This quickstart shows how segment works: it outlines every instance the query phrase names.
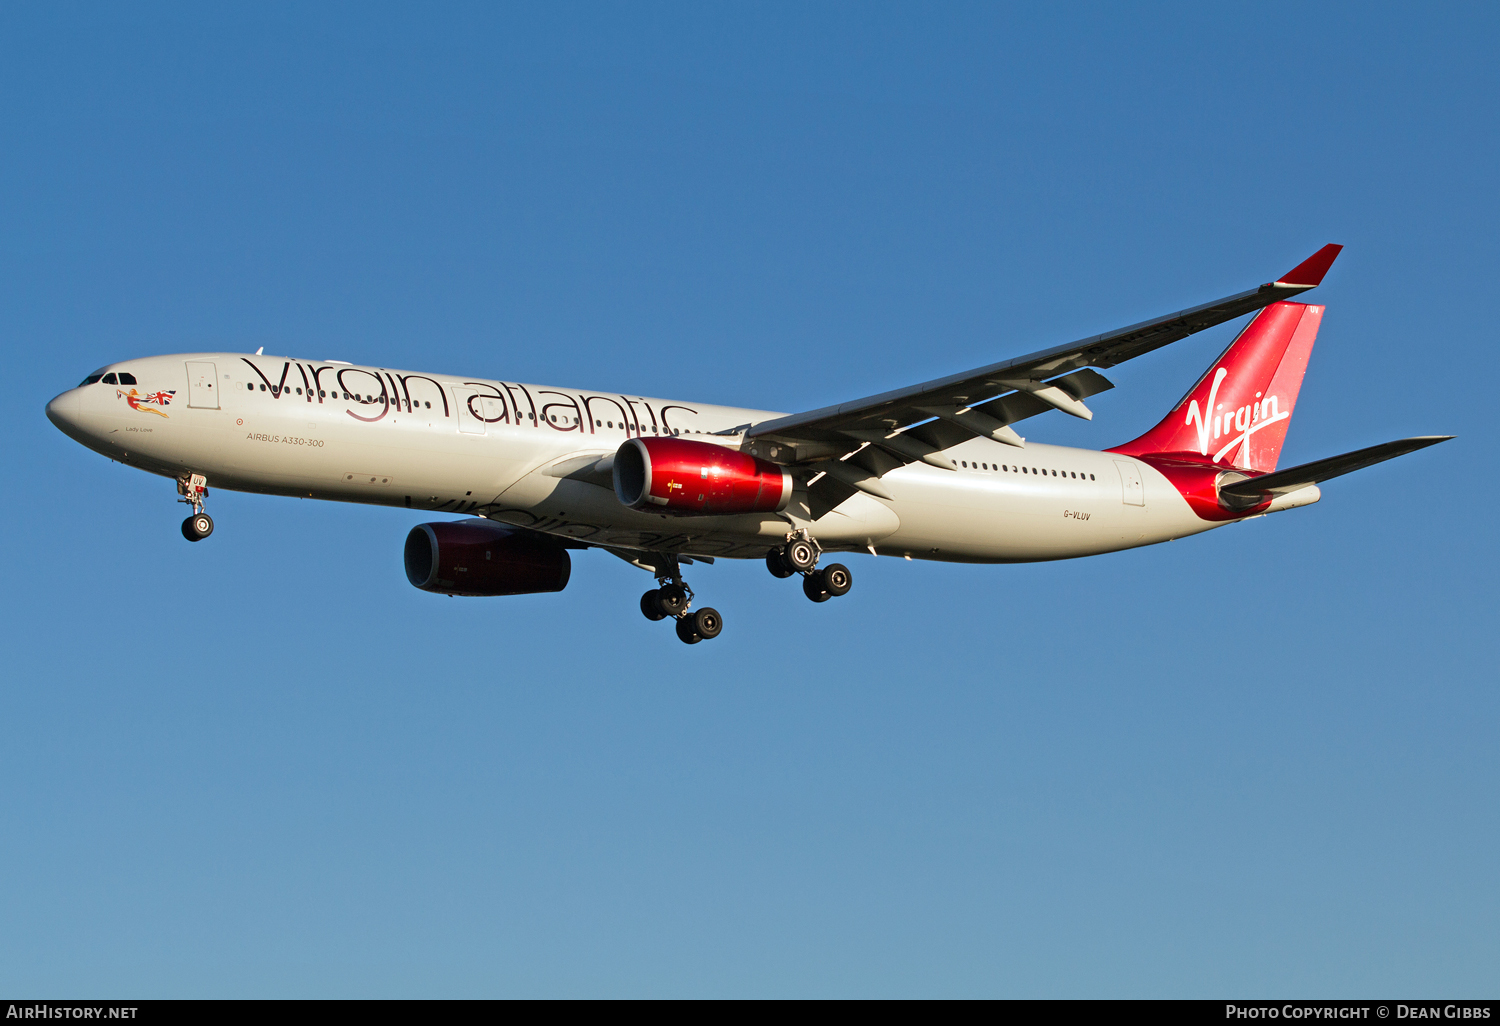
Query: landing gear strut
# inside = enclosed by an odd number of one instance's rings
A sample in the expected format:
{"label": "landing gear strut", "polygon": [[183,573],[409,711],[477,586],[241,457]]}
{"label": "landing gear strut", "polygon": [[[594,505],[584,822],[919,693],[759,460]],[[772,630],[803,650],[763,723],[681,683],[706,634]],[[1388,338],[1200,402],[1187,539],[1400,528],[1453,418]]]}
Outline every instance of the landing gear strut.
{"label": "landing gear strut", "polygon": [[177,488],[181,497],[178,501],[190,505],[193,511],[192,515],[183,521],[181,529],[184,537],[191,542],[203,540],[213,533],[214,525],[212,519],[204,510],[204,498],[208,493],[206,478],[202,475],[189,473],[181,475],[177,480]]}
{"label": "landing gear strut", "polygon": [[821,552],[804,528],[790,536],[783,546],[769,550],[766,556],[767,569],[777,578],[786,578],[798,573],[802,574],[804,594],[811,600],[819,603],[847,594],[852,585],[852,574],[844,564],[835,563],[821,569],[815,569]]}
{"label": "landing gear strut", "polygon": [[657,621],[669,618],[675,619],[675,628],[678,638],[688,645],[717,637],[722,632],[723,622],[719,612],[711,607],[704,607],[695,611],[690,610],[693,593],[682,579],[678,561],[673,557],[669,557],[658,566],[657,576],[660,586],[643,594],[640,601],[641,612],[648,620]]}

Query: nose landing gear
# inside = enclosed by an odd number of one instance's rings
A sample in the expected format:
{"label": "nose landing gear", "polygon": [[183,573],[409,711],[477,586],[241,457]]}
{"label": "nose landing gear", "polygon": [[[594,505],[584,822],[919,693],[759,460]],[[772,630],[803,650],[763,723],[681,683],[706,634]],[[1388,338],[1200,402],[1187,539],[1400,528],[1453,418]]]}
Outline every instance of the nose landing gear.
{"label": "nose landing gear", "polygon": [[182,497],[177,501],[191,505],[193,514],[183,521],[181,528],[183,536],[189,541],[194,542],[200,541],[212,534],[214,527],[213,520],[204,510],[204,498],[208,493],[206,478],[202,475],[189,473],[181,475],[177,480],[177,488]]}
{"label": "nose landing gear", "polygon": [[722,616],[712,606],[690,611],[692,591],[681,578],[680,569],[676,559],[672,558],[660,564],[657,574],[660,587],[646,592],[640,597],[640,610],[648,620],[657,621],[670,618],[674,620],[677,637],[686,644],[694,644],[717,637],[723,629]]}
{"label": "nose landing gear", "polygon": [[804,529],[789,537],[783,546],[769,550],[766,556],[767,568],[773,576],[784,579],[802,573],[804,594],[812,601],[819,603],[847,594],[852,586],[852,574],[844,564],[834,563],[822,569],[815,569],[821,551]]}

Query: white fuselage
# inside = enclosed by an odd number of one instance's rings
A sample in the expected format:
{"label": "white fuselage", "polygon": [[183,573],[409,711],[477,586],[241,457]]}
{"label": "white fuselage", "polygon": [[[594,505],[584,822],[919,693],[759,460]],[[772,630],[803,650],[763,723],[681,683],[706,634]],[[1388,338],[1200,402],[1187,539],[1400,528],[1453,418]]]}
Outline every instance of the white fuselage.
{"label": "white fuselage", "polygon": [[892,471],[880,480],[889,500],[860,492],[815,520],[800,493],[785,513],[677,518],[628,509],[598,477],[580,473],[630,438],[671,434],[739,449],[745,427],[782,414],[592,391],[276,357],[208,352],[120,362],[100,372],[129,373],[136,385],[93,383],[64,392],[49,405],[48,414],[69,436],[108,457],[161,475],[204,474],[210,487],[473,515],[587,542],[690,555],[758,558],[795,528],[805,527],[824,549],[968,562],[1030,561],[1076,557],[1165,541],[1221,525],[1198,518],[1170,481],[1144,461],[1105,452],[1029,443],[1022,449],[979,437],[944,451],[958,467],[950,472],[920,462]]}

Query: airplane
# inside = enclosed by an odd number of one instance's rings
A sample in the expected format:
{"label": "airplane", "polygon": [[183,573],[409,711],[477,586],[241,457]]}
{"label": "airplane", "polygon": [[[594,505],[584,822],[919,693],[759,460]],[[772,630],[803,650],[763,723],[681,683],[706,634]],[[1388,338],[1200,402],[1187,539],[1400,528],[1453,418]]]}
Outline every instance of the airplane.
{"label": "airplane", "polygon": [[[1021,357],[837,405],[793,414],[301,358],[217,352],[148,357],[104,366],[46,405],[47,417],[68,436],[110,459],[172,479],[190,511],[181,533],[196,543],[215,530],[205,507],[210,488],[381,505],[464,517],[419,524],[406,537],[403,554],[407,580],[418,589],[455,597],[561,592],[571,576],[570,550],[599,548],[651,573],[657,582],[639,601],[647,620],[670,620],[688,645],[719,636],[724,620],[713,607],[696,608],[681,567],[717,559],[762,559],[777,579],[800,575],[805,596],[820,604],[851,590],[851,570],[822,556],[849,553],[949,562],[1008,563],[1076,558],[1163,542],[1319,501],[1325,481],[1453,437],[1409,437],[1279,471],[1277,463],[1324,308],[1291,301],[1321,283],[1342,247],[1330,243],[1275,281],[1219,300]],[[1256,315],[1161,423],[1134,440],[1100,451],[1028,442],[1014,425],[1051,410],[1091,420],[1085,400],[1114,386],[1096,368],[1106,369],[1251,312]]]}

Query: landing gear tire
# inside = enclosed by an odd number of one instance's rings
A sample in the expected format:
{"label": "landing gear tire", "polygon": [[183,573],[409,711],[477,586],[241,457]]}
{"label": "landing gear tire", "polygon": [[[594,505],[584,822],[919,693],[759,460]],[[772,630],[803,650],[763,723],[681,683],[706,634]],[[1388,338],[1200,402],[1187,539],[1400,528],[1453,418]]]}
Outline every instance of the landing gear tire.
{"label": "landing gear tire", "polygon": [[806,573],[816,565],[818,557],[818,549],[810,542],[801,538],[795,538],[784,546],[781,553],[782,561],[795,572]]}
{"label": "landing gear tire", "polygon": [[766,564],[769,571],[775,578],[784,579],[790,577],[796,572],[787,565],[780,549],[771,549],[766,556]]}
{"label": "landing gear tire", "polygon": [[852,576],[847,567],[842,564],[834,563],[817,572],[813,576],[820,578],[821,588],[833,597],[839,597],[848,593],[852,585]]}
{"label": "landing gear tire", "polygon": [[803,579],[803,592],[813,602],[825,602],[833,597],[824,587],[821,579],[822,575],[816,573],[805,575]]}
{"label": "landing gear tire", "polygon": [[663,617],[677,617],[686,609],[688,602],[688,596],[686,590],[680,585],[673,583],[663,586],[657,593],[657,600],[658,608]]}
{"label": "landing gear tire", "polygon": [[692,629],[702,640],[709,640],[718,636],[723,628],[722,618],[716,609],[709,607],[704,607],[684,618],[684,622],[691,621]]}
{"label": "landing gear tire", "polygon": [[184,520],[181,528],[183,536],[190,542],[200,541],[212,534],[214,527],[211,517],[204,513],[197,513]]}
{"label": "landing gear tire", "polygon": [[678,638],[685,643],[690,645],[699,643],[704,638],[696,630],[693,621],[694,617],[685,617],[677,620],[675,627]]}
{"label": "landing gear tire", "polygon": [[659,601],[659,591],[654,589],[646,592],[641,596],[640,605],[641,612],[648,620],[657,621],[665,618],[667,614],[662,612]]}

